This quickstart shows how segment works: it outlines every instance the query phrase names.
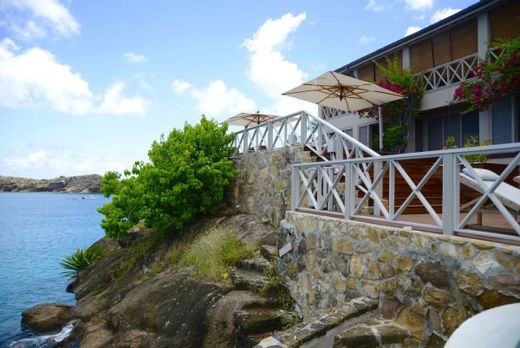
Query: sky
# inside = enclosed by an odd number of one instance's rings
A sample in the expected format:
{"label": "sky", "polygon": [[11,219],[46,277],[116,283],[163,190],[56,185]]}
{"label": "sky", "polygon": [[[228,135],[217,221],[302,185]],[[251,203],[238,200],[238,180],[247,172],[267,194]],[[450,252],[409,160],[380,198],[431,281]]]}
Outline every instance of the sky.
{"label": "sky", "polygon": [[212,1],[158,1],[114,0],[110,1],[46,0],[0,0],[0,175],[47,178],[125,170],[136,160],[146,160],[151,143],[174,128],[181,128],[186,123],[196,123],[203,114],[220,122],[240,112],[260,112],[284,115],[304,109],[317,115],[317,107],[280,94],[327,71],[332,70],[444,18],[476,2],[471,0],[380,0],[318,1],[314,0]]}

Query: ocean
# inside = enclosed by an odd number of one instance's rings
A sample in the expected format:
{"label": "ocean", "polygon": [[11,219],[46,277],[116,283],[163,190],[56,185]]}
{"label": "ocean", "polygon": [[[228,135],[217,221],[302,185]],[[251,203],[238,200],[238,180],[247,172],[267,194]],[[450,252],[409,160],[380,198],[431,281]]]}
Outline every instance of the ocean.
{"label": "ocean", "polygon": [[[100,195],[63,193],[0,193],[0,348],[9,347],[14,341],[34,337],[32,333],[21,328],[21,311],[36,304],[53,302],[69,304],[74,304],[75,300],[73,295],[65,291],[67,284],[71,281],[62,274],[63,269],[59,263],[63,257],[72,253],[78,248],[87,247],[104,235],[100,225],[102,217],[96,209],[110,200]],[[37,346],[36,341],[22,346]]]}

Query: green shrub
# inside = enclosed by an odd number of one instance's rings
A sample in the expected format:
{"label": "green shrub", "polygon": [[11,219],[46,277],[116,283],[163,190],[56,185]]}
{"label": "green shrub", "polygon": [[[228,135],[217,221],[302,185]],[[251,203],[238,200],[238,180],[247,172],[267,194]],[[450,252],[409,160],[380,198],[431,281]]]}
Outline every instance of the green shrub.
{"label": "green shrub", "polygon": [[179,229],[202,214],[209,213],[223,200],[224,191],[232,179],[238,172],[230,158],[234,150],[231,144],[234,134],[227,134],[227,124],[220,125],[215,121],[206,119],[203,115],[199,124],[193,126],[186,124],[182,130],[174,129],[167,137],[161,136],[160,140],[153,143],[148,153],[149,163],[136,162],[131,171],[127,170],[123,175],[113,172],[106,173],[102,180],[102,193],[106,196],[112,196],[112,201],[100,208],[99,212],[105,216],[101,224],[107,236],[116,238],[125,237],[129,228],[143,220],[146,227],[152,227],[155,233],[161,235],[171,226]]}
{"label": "green shrub", "polygon": [[62,273],[71,278],[75,278],[80,271],[84,269],[88,266],[92,264],[100,258],[104,256],[103,250],[99,248],[92,247],[90,248],[82,249],[78,249],[72,254],[68,256],[64,257],[60,263],[62,267],[63,267],[67,270]]}
{"label": "green shrub", "polygon": [[[489,139],[483,141],[483,142],[479,143],[479,138],[475,136],[470,136],[472,137],[468,138],[464,144],[464,148],[473,147],[484,146],[491,145],[491,140]],[[485,154],[476,154],[466,155],[464,156],[469,163],[486,163],[489,157]]]}
{"label": "green shrub", "polygon": [[228,231],[220,228],[215,228],[193,240],[190,244],[182,246],[177,246],[170,255],[170,260],[190,266],[194,266],[195,271],[198,276],[215,279],[227,278],[227,272],[228,268],[234,265],[239,261],[247,258],[251,256],[251,250],[246,244],[238,240],[235,235]]}

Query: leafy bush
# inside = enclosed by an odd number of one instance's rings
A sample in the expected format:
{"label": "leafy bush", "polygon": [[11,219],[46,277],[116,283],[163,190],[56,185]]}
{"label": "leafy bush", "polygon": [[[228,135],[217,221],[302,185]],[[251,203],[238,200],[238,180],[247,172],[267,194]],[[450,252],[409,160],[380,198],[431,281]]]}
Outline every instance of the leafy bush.
{"label": "leafy bush", "polygon": [[228,231],[220,228],[215,228],[193,240],[190,244],[175,247],[170,256],[171,261],[175,263],[180,262],[190,266],[194,266],[197,274],[202,277],[207,277],[215,279],[227,278],[227,269],[238,262],[251,256],[251,250],[246,244],[238,240],[235,235]]}
{"label": "leafy bush", "polygon": [[234,134],[227,134],[227,124],[220,125],[215,121],[209,120],[202,116],[200,123],[194,126],[186,124],[182,130],[174,129],[167,137],[161,136],[160,140],[153,143],[148,153],[150,163],[136,162],[131,171],[125,171],[123,176],[115,172],[107,172],[102,179],[102,193],[107,197],[112,195],[112,201],[100,208],[99,212],[105,215],[102,226],[107,236],[117,238],[126,236],[128,229],[142,220],[146,227],[152,227],[156,233],[162,234],[170,225],[180,228],[202,214],[211,212],[214,207],[223,200],[224,190],[237,172],[230,158],[234,150],[231,144]]}
{"label": "leafy bush", "polygon": [[[403,152],[407,148],[411,124],[420,116],[420,107],[423,95],[424,89],[422,78],[413,74],[410,70],[403,69],[396,56],[392,59],[387,57],[385,66],[376,62],[377,68],[382,72],[383,77],[377,81],[377,84],[382,87],[404,96],[407,98],[384,104],[381,106],[382,110],[384,131],[383,136],[383,148],[388,151],[399,153]],[[379,118],[379,108],[376,106],[368,109],[361,110],[358,114],[362,117]],[[379,147],[379,139],[377,139],[373,145]]]}
{"label": "leafy bush", "polygon": [[98,248],[88,248],[84,249],[78,249],[72,254],[63,258],[60,264],[67,270],[62,273],[71,278],[75,278],[80,271],[84,269],[88,266],[92,264],[104,255],[103,249]]}
{"label": "leafy bush", "polygon": [[[479,139],[475,136],[470,136],[472,137],[468,138],[464,144],[464,148],[472,147],[483,146],[491,145],[491,140],[489,139],[483,141],[483,142],[479,143]],[[489,157],[485,154],[473,154],[469,155],[464,156],[469,163],[483,163],[487,162],[488,158]]]}

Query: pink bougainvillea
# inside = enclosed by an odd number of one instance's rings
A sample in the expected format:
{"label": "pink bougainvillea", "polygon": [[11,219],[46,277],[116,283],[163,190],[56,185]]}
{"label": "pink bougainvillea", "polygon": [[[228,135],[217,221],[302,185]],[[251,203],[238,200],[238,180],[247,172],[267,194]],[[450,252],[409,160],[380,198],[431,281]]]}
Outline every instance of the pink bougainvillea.
{"label": "pink bougainvillea", "polygon": [[520,92],[520,38],[516,38],[511,40],[500,43],[496,47],[503,51],[498,59],[492,63],[484,62],[480,62],[472,71],[472,80],[461,83],[454,93],[453,102],[465,101],[468,105],[467,112],[476,110],[481,111],[487,109],[489,105],[496,101],[503,96],[515,94]]}

